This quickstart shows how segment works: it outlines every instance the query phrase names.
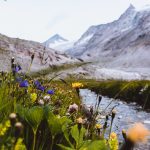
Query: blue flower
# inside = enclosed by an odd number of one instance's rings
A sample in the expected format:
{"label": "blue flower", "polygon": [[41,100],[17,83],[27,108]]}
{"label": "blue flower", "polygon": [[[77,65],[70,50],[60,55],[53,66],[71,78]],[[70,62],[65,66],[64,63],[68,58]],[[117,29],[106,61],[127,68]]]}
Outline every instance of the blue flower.
{"label": "blue flower", "polygon": [[37,87],[38,90],[44,91],[45,89],[45,87],[40,85],[40,86]]}
{"label": "blue flower", "polygon": [[18,86],[23,87],[28,87],[29,85],[28,81],[26,80],[23,81],[19,83],[21,84]]}
{"label": "blue flower", "polygon": [[53,90],[49,90],[48,89],[47,94],[53,95],[54,93],[54,91]]}
{"label": "blue flower", "polygon": [[40,85],[41,87],[41,84],[37,79],[34,83],[34,85],[38,88]]}
{"label": "blue flower", "polygon": [[16,72],[16,73],[20,71],[21,70],[22,70],[21,66],[19,65],[15,66],[14,66],[12,70],[14,71],[12,72]]}
{"label": "blue flower", "polygon": [[22,82],[22,78],[20,77],[16,77],[16,82],[20,82],[18,83]]}

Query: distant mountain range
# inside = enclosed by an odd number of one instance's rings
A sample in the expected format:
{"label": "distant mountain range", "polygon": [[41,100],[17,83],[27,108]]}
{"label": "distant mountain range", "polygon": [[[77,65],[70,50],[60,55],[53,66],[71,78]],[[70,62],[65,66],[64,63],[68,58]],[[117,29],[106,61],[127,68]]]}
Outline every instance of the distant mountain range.
{"label": "distant mountain range", "polygon": [[67,50],[67,54],[75,57],[79,57],[85,60],[89,60],[95,62],[96,65],[102,67],[123,69],[131,71],[139,71],[143,72],[150,73],[150,6],[143,9],[137,10],[133,5],[129,5],[131,6],[119,17],[119,19],[114,21],[110,23],[92,26],[84,33],[78,41],[76,41],[71,49]]}

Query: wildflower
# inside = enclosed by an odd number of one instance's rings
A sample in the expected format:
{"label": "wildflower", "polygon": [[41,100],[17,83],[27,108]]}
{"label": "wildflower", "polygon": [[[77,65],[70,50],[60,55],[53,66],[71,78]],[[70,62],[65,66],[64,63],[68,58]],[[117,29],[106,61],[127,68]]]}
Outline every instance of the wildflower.
{"label": "wildflower", "polygon": [[83,124],[83,119],[80,117],[76,120],[78,124]]}
{"label": "wildflower", "polygon": [[101,124],[96,124],[95,127],[97,129],[101,129],[102,128]]}
{"label": "wildflower", "polygon": [[13,65],[14,61],[14,57],[11,58],[11,62]]}
{"label": "wildflower", "polygon": [[34,54],[32,54],[31,56],[31,60],[32,62],[34,58]]}
{"label": "wildflower", "polygon": [[130,128],[127,132],[127,138],[134,143],[138,142],[142,142],[146,141],[146,137],[150,135],[150,131],[144,127],[145,126],[141,123],[135,123],[132,128]]}
{"label": "wildflower", "polygon": [[17,137],[21,135],[23,128],[23,126],[21,122],[17,122],[15,125],[15,136]]}
{"label": "wildflower", "polygon": [[126,141],[126,137],[127,139],[126,134],[126,130],[124,128],[122,131],[122,135],[125,141]]}
{"label": "wildflower", "polygon": [[44,105],[44,101],[41,99],[38,101],[39,105]]}
{"label": "wildflower", "polygon": [[117,134],[114,132],[113,131],[110,135],[111,140],[112,139],[116,139],[117,138]]}
{"label": "wildflower", "polygon": [[29,85],[27,80],[25,80],[19,83],[21,84],[18,86],[23,87],[28,87]]}
{"label": "wildflower", "polygon": [[6,135],[5,134],[11,126],[10,121],[8,119],[7,122],[6,120],[4,124],[0,124],[0,136]]}
{"label": "wildflower", "polygon": [[22,138],[18,138],[14,148],[14,150],[22,150],[20,149],[25,150],[26,150],[26,147],[24,143],[23,144],[23,139]]}
{"label": "wildflower", "polygon": [[41,84],[37,79],[34,83],[35,86],[37,87],[41,86]]}
{"label": "wildflower", "polygon": [[99,95],[98,100],[98,108],[102,99],[102,96]]}
{"label": "wildflower", "polygon": [[118,150],[118,144],[119,146],[118,141],[117,134],[113,132],[110,134],[110,139],[108,141],[110,148],[110,150]]}
{"label": "wildflower", "polygon": [[47,95],[43,97],[44,103],[49,103],[51,99],[52,98],[48,95]]}
{"label": "wildflower", "polygon": [[32,101],[33,104],[35,102],[37,98],[37,94],[36,93],[32,93],[30,96],[30,97]]}
{"label": "wildflower", "polygon": [[75,88],[79,88],[83,87],[83,84],[78,82],[74,83],[72,83],[72,87]]}
{"label": "wildflower", "polygon": [[12,126],[14,126],[14,125],[16,121],[17,116],[16,113],[11,113],[9,116],[10,121]]}
{"label": "wildflower", "polygon": [[38,86],[37,89],[41,91],[44,91],[45,89],[45,87],[43,86]]}
{"label": "wildflower", "polygon": [[116,114],[116,110],[112,110],[112,119],[114,119]]}
{"label": "wildflower", "polygon": [[16,72],[20,72],[18,71],[22,70],[21,66],[19,65],[15,67],[14,70]]}
{"label": "wildflower", "polygon": [[47,94],[53,95],[54,93],[54,91],[53,90],[49,90],[48,89]]}
{"label": "wildflower", "polygon": [[84,121],[80,116],[76,121],[78,125],[78,126],[79,133],[82,127],[82,123],[83,125]]}
{"label": "wildflower", "polygon": [[22,78],[18,77],[16,77],[16,82],[20,82],[18,83],[22,82]]}
{"label": "wildflower", "polygon": [[50,97],[51,96],[48,95],[44,96],[44,100],[46,100],[46,101],[50,99]]}
{"label": "wildflower", "polygon": [[74,103],[74,104],[69,106],[68,112],[70,113],[74,113],[74,112],[78,111],[78,105]]}

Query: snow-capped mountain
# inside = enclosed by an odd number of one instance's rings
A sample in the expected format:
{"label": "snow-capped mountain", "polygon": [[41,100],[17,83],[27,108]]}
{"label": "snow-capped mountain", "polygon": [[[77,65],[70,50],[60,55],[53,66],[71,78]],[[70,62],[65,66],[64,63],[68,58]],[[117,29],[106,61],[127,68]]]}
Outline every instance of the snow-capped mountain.
{"label": "snow-capped mountain", "polygon": [[150,72],[150,16],[150,6],[142,9],[136,9],[133,5],[129,5],[131,6],[120,16],[118,20],[113,21],[113,22],[90,27],[81,37],[74,45],[73,48],[66,52],[69,54],[76,57],[79,57],[85,60],[88,59],[92,61],[97,61],[96,65],[109,68],[116,68],[128,70],[142,71],[146,72]]}
{"label": "snow-capped mountain", "polygon": [[52,48],[58,51],[62,51],[62,52],[66,50],[67,49],[71,48],[72,47],[74,43],[69,41],[70,40],[68,40],[64,38],[58,34],[55,34],[55,35],[51,37],[46,41],[43,43],[45,47],[46,46],[48,48]]}

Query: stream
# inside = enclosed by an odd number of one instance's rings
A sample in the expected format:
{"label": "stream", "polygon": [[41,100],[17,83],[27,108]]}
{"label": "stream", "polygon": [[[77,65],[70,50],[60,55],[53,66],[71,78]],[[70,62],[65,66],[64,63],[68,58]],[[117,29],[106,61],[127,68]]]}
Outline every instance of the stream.
{"label": "stream", "polygon": [[[143,111],[142,108],[135,103],[128,103],[110,98],[106,97],[102,97],[102,100],[100,104],[99,111],[103,111],[109,104],[111,105],[106,109],[106,113],[111,111],[114,106],[117,113],[113,123],[112,131],[116,132],[119,138],[119,140],[123,140],[122,135],[121,133],[122,129],[127,129],[132,126],[135,122],[139,122],[143,123],[145,127],[147,127],[150,131],[150,112]],[[97,95],[93,92],[87,89],[80,89],[80,95],[82,99],[82,103],[86,105],[88,107],[92,106],[94,107],[96,103],[97,99]],[[135,150],[150,150],[150,138],[149,138],[147,143],[142,144],[138,144],[134,149]],[[101,116],[101,120],[104,120],[103,116]],[[109,103],[111,102],[111,104]]]}

